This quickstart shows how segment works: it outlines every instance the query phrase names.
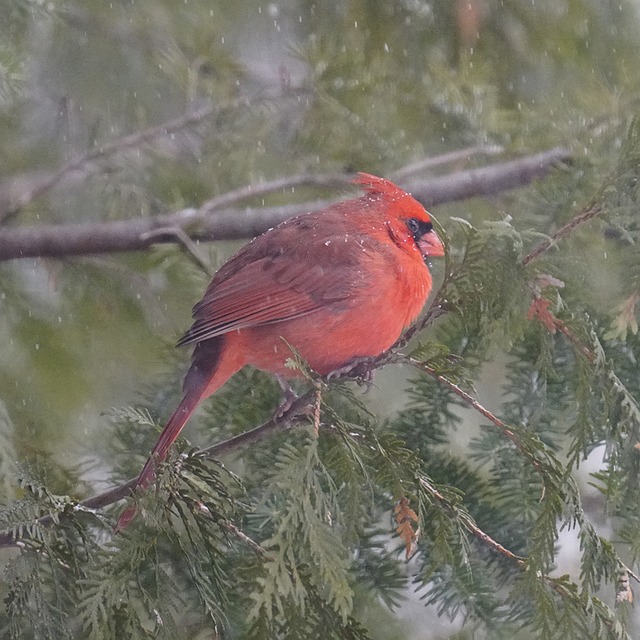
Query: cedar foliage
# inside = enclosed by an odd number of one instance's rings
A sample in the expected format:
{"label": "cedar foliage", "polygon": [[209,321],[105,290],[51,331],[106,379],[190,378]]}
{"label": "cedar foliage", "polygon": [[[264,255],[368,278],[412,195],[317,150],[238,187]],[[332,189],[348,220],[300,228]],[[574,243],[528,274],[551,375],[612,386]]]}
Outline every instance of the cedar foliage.
{"label": "cedar foliage", "polygon": [[[636,317],[640,277],[638,206],[640,169],[636,17],[625,3],[552,2],[388,3],[296,3],[267,9],[297,37],[287,55],[305,63],[304,79],[269,81],[242,64],[223,39],[247,18],[220,3],[163,1],[143,9],[123,3],[13,1],[0,6],[0,159],[3,175],[57,168],[67,158],[176,115],[188,104],[213,104],[212,118],[173,138],[117,154],[92,166],[81,186],[70,181],[0,222],[30,224],[46,214],[51,222],[118,219],[174,210],[266,177],[355,167],[385,174],[417,158],[477,142],[501,144],[510,152],[528,152],[560,142],[572,148],[574,160],[528,188],[487,201],[444,206],[437,214],[448,249],[446,259],[434,268],[436,286],[423,332],[401,352],[409,378],[383,416],[352,382],[318,380],[292,352],[292,363],[307,374],[300,391],[314,390],[311,415],[218,459],[207,459],[183,438],[162,469],[157,487],[139,498],[140,516],[122,535],[112,536],[118,506],[89,510],[79,501],[95,492],[85,467],[69,468],[44,453],[33,455],[25,424],[44,440],[71,411],[54,400],[61,376],[78,397],[96,393],[107,373],[88,373],[82,364],[116,349],[129,366],[143,348],[169,350],[148,332],[171,334],[163,301],[187,309],[207,281],[175,247],[153,249],[147,256],[4,265],[0,269],[0,334],[6,347],[0,379],[0,528],[19,546],[3,552],[1,638],[93,638],[382,639],[404,636],[402,603],[416,594],[437,613],[463,626],[457,637],[626,639],[638,633],[632,607],[640,550],[640,341]],[[102,427],[100,461],[111,485],[129,479],[139,469],[176,397],[179,355],[167,356],[167,371],[135,406],[112,410]],[[278,405],[278,387],[268,375],[244,370],[206,404],[196,424],[198,442],[217,443],[266,421]],[[565,574],[557,569],[568,534],[579,543],[579,566]],[[529,262],[529,252],[579,216],[589,216]],[[136,64],[125,64],[112,42],[142,43]],[[24,400],[24,388],[39,389],[43,399]],[[47,72],[67,67],[54,88]],[[98,347],[86,342],[86,330],[100,336]],[[53,294],[41,281],[56,280]],[[130,328],[109,333],[104,325]]]}

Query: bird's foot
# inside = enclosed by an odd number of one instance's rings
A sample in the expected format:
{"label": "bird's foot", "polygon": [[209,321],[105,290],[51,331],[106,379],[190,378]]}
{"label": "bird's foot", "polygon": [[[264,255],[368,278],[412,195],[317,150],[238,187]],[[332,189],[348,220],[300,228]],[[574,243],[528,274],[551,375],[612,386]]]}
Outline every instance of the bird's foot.
{"label": "bird's foot", "polygon": [[350,378],[354,379],[360,386],[366,386],[365,393],[368,393],[373,385],[373,371],[371,368],[371,357],[359,357],[347,364],[332,371],[326,376],[327,380],[336,379],[348,374]]}

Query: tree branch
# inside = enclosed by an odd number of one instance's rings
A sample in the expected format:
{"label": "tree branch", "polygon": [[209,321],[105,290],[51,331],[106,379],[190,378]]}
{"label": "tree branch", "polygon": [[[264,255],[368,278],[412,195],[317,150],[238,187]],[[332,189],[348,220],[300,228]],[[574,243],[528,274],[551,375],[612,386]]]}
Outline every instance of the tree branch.
{"label": "tree branch", "polygon": [[427,207],[438,204],[482,196],[490,196],[527,185],[545,176],[552,168],[560,163],[568,163],[572,156],[567,148],[557,147],[549,150],[503,163],[498,163],[475,169],[457,172],[427,181],[411,182],[405,185],[415,198]]}
{"label": "tree branch", "polygon": [[[244,187],[204,203],[199,209],[189,208],[166,215],[130,220],[76,224],[42,225],[22,228],[0,229],[0,261],[31,257],[52,257],[143,250],[158,242],[176,242],[176,233],[158,234],[159,229],[182,229],[194,240],[228,240],[254,237],[294,215],[326,206],[329,201],[318,201],[302,204],[254,209],[223,208],[248,198],[298,186],[336,187],[349,184],[350,176],[317,176],[303,175],[268,182],[263,185]],[[525,185],[543,176],[555,165],[570,160],[570,153],[564,148],[555,148],[542,153],[484,167],[412,182],[406,186],[426,207],[476,196],[488,196]]]}

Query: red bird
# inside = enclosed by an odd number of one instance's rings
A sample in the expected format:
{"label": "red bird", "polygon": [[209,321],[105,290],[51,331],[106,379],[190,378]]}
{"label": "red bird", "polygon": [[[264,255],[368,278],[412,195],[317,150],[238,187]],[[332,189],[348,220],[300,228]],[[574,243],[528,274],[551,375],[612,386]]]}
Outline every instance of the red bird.
{"label": "red bird", "polygon": [[[433,283],[424,258],[444,255],[444,246],[433,229],[429,214],[415,199],[388,180],[362,173],[353,182],[363,186],[367,194],[360,198],[338,203],[316,212],[299,215],[262,234],[237,252],[214,276],[203,297],[193,310],[194,323],[177,345],[195,345],[190,368],[184,380],[182,400],[169,419],[135,485],[143,488],[152,482],[156,463],[163,459],[198,404],[213,393],[246,364],[284,377],[296,374],[284,364],[292,355],[288,345],[294,346],[314,371],[324,376],[360,358],[378,356],[390,347],[423,309]],[[136,513],[131,506],[120,517],[118,529],[124,528]]]}

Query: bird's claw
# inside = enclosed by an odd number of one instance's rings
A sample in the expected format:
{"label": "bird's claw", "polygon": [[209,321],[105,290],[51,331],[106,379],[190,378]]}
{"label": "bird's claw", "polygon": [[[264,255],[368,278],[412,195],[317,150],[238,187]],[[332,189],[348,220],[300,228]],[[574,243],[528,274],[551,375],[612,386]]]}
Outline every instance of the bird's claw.
{"label": "bird's claw", "polygon": [[368,393],[373,385],[373,372],[370,366],[371,362],[371,358],[367,357],[362,357],[355,359],[349,363],[330,372],[326,377],[327,380],[336,379],[348,374],[350,378],[354,379],[360,386],[366,386],[365,393]]}
{"label": "bird's claw", "polygon": [[363,374],[356,379],[357,385],[365,387],[364,394],[370,393],[371,388],[375,385],[373,385],[373,372],[371,369],[367,369]]}

